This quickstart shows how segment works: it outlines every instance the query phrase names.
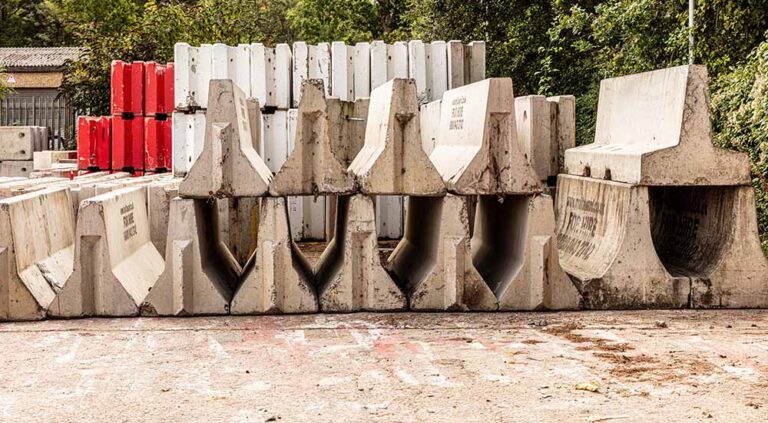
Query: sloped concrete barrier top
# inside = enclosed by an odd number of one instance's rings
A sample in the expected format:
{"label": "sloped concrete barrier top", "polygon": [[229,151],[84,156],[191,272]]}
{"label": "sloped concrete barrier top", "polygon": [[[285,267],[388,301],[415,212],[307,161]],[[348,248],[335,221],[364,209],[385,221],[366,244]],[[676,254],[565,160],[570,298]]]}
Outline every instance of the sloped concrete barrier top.
{"label": "sloped concrete barrier top", "polygon": [[275,196],[286,195],[298,195],[341,194],[354,192],[354,180],[333,152],[330,138],[331,126],[322,80],[304,80],[302,87],[302,96],[299,104],[294,148],[287,160],[276,174],[270,186],[270,193]]}
{"label": "sloped concrete barrier top", "polygon": [[517,140],[512,82],[510,78],[491,78],[444,92],[440,114],[440,126],[435,147],[429,157],[445,182],[449,191],[456,194],[469,195],[519,194],[541,192],[538,177],[525,157]]}
{"label": "sloped concrete barrier top", "polygon": [[444,183],[422,148],[421,143],[418,100],[414,80],[394,79],[373,90],[371,95],[364,146],[349,166],[349,170],[356,175],[362,193],[385,195],[389,194],[429,196],[442,195],[445,191]]}
{"label": "sloped concrete barrier top", "polygon": [[206,126],[204,146],[199,158],[193,165],[184,181],[179,186],[179,196],[195,198],[224,197],[245,197],[260,196],[267,192],[269,183],[272,177],[271,172],[253,147],[253,137],[259,136],[258,129],[252,127],[259,119],[259,107],[256,102],[247,100],[245,94],[229,80],[211,80],[209,90],[209,108],[206,112]]}
{"label": "sloped concrete barrier top", "polygon": [[593,144],[570,149],[565,154],[565,166],[568,174],[642,185],[746,185],[750,183],[747,154],[718,149],[712,145],[708,106],[708,80],[706,66],[687,65],[603,80],[600,89],[595,139]]}

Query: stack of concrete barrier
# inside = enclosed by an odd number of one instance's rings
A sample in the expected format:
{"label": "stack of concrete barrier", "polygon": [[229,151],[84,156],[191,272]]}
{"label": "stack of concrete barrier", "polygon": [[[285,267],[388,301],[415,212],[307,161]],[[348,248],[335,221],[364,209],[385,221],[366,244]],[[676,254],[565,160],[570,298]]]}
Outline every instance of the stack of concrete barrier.
{"label": "stack of concrete barrier", "polygon": [[48,133],[47,128],[43,127],[27,126],[10,126],[6,127],[0,127],[0,177],[24,177],[29,176],[33,169],[33,153],[48,149]]}
{"label": "stack of concrete barrier", "polygon": [[595,143],[565,151],[565,174],[558,177],[558,235],[562,267],[572,276],[588,308],[709,307],[765,307],[768,303],[768,265],[760,247],[756,221],[754,196],[750,180],[747,154],[717,149],[712,145],[706,68],[702,66],[683,66],[606,80],[601,83]]}
{"label": "stack of concrete barrier", "polygon": [[[171,201],[165,268],[141,309],[147,315],[243,314],[336,311],[427,309],[443,310],[550,309],[577,308],[580,302],[576,289],[558,265],[552,199],[541,194],[539,178],[528,163],[517,140],[511,79],[489,79],[445,92],[442,109],[438,141],[431,158],[423,151],[416,81],[396,78],[372,90],[363,143],[353,127],[338,119],[335,99],[327,98],[323,80],[304,80],[298,110],[294,146],[285,162],[274,175],[256,150],[260,109],[256,100],[250,99],[230,80],[214,80],[210,83],[204,148],[179,187],[179,197]],[[294,196],[321,196],[334,207],[333,237],[316,263],[310,264],[292,238],[287,199]],[[219,197],[258,203],[258,230],[252,238],[255,250],[243,266],[221,240],[219,209],[211,200]],[[385,265],[381,261],[377,238],[375,198],[384,195],[407,196],[406,235]]]}
{"label": "stack of concrete barrier", "polygon": [[163,260],[157,249],[165,246],[169,199],[175,196],[179,180],[167,175],[156,175],[140,178],[131,178],[129,173],[100,172],[77,176],[72,179],[48,177],[34,179],[18,178],[0,178],[0,275],[0,320],[34,320],[50,316],[69,317],[95,315],[138,315],[138,308],[156,279],[153,272],[163,267]]}
{"label": "stack of concrete barrier", "polygon": [[[446,90],[483,79],[485,74],[485,46],[482,41],[463,44],[459,41],[436,41],[429,43],[412,40],[390,44],[379,41],[347,45],[342,42],[307,44],[299,41],[290,46],[282,43],[271,49],[259,43],[230,46],[217,44],[192,47],[182,42],[175,46],[176,80],[176,106],[174,133],[174,173],[184,176],[202,150],[207,106],[208,84],[211,79],[231,79],[243,92],[246,97],[256,99],[262,111],[260,145],[254,147],[274,174],[283,165],[293,147],[292,142],[303,80],[322,79],[326,96],[338,99],[343,111],[350,110],[363,113],[344,116],[363,133],[365,126],[365,107],[356,100],[368,97],[373,89],[394,78],[414,78],[420,103],[438,100]],[[294,225],[293,236],[297,239],[328,240],[332,234],[327,230],[333,223],[333,206],[320,197],[289,198],[289,212]],[[403,228],[403,199],[395,196],[376,199],[379,236],[386,238],[401,238]]]}

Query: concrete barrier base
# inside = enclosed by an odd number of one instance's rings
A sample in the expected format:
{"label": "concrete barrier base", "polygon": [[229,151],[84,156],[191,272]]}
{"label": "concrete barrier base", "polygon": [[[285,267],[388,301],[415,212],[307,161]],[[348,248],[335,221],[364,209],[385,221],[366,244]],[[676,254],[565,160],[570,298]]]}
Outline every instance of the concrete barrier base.
{"label": "concrete barrier base", "polygon": [[498,301],[473,264],[470,243],[471,211],[470,198],[450,194],[444,197],[408,197],[404,237],[388,259],[387,268],[396,278],[402,290],[409,293],[410,308],[416,310],[478,310],[489,311],[498,309]]}
{"label": "concrete barrier base", "polygon": [[310,266],[292,240],[288,219],[285,197],[264,197],[261,201],[258,241],[258,248],[244,270],[240,285],[232,301],[231,314],[288,313],[309,313],[318,311],[318,302],[312,282],[312,274]]}
{"label": "concrete barrier base", "polygon": [[338,196],[334,237],[320,258],[314,272],[319,292],[320,310],[335,312],[394,310],[406,309],[406,298],[381,264],[379,256],[373,200],[368,196],[364,195]]}
{"label": "concrete barrier base", "polygon": [[558,183],[557,228],[562,266],[572,277],[584,298],[585,306],[590,309],[713,307],[768,307],[768,264],[761,251],[757,231],[754,195],[750,186],[647,187],[560,174]]}
{"label": "concrete barrier base", "polygon": [[176,198],[171,201],[165,268],[141,308],[141,315],[160,316],[173,315],[177,316],[223,314],[229,314],[229,306],[238,276],[239,266],[219,238],[217,229],[218,223],[217,204],[211,201]]}

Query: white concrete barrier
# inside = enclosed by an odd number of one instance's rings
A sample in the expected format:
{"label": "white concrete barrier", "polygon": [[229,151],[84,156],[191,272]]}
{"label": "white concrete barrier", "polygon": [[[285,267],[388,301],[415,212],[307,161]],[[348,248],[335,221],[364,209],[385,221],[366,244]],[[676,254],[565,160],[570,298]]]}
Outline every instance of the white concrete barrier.
{"label": "white concrete barrier", "polygon": [[50,306],[49,315],[56,317],[108,316],[130,316],[139,314],[139,307],[160,275],[164,267],[164,260],[151,241],[146,192],[143,187],[128,187],[94,197],[82,202],[78,213],[75,239],[74,270]]}
{"label": "white concrete barrier", "polygon": [[[231,314],[290,313],[309,313],[318,311],[318,301],[312,281],[313,277],[311,267],[301,254],[291,237],[285,198],[264,197],[261,202],[258,236],[258,245],[254,256],[244,269],[240,284],[232,301]],[[301,101],[306,101],[307,92],[305,91]]]}
{"label": "white concrete barrier", "polygon": [[62,187],[55,187],[0,200],[0,320],[30,320],[43,319],[56,294],[62,287],[72,271],[74,260],[74,247],[75,233],[74,220],[70,206],[69,189]]}
{"label": "white concrete barrier", "polygon": [[[0,126],[0,161],[32,161],[34,152],[48,149],[48,138],[47,129],[43,127],[29,126]],[[31,164],[28,168],[32,169]]]}
{"label": "white concrete barrier", "polygon": [[748,157],[741,153],[715,148],[711,141],[711,125],[709,121],[707,71],[704,65],[688,65],[603,80],[601,85],[594,143],[570,149],[565,154],[565,166],[568,174],[643,185],[746,185],[750,183]]}
{"label": "white concrete barrier", "polygon": [[235,259],[223,245],[215,228],[218,226],[217,204],[202,200],[181,199],[177,197],[171,201],[168,236],[166,244],[165,268],[141,307],[141,315],[152,316],[180,316],[214,314],[228,314],[233,291],[235,288],[238,275],[241,270]]}

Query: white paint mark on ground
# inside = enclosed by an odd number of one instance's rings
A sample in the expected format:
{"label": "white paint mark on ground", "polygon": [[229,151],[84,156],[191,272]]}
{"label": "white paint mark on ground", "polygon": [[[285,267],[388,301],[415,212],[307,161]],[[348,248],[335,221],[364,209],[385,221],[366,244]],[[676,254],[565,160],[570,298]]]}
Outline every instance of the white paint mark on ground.
{"label": "white paint mark on ground", "polygon": [[63,354],[58,356],[55,361],[60,364],[71,362],[75,359],[78,350],[82,342],[82,339],[78,337],[74,341],[67,352]]}
{"label": "white paint mark on ground", "polygon": [[395,370],[395,374],[405,383],[409,385],[419,385],[419,382],[409,373],[403,369],[399,368]]}

